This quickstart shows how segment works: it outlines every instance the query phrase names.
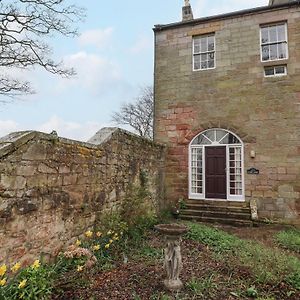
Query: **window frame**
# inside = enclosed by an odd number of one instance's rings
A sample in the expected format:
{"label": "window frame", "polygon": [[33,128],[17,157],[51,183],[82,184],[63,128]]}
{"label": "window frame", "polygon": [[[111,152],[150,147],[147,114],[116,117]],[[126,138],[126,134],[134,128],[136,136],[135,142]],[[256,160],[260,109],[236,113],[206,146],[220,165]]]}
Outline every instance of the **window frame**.
{"label": "window frame", "polygon": [[[264,77],[267,78],[278,77],[287,76],[288,72],[287,69],[287,65],[277,65],[273,66],[265,66],[264,69]],[[266,69],[269,68],[273,68],[274,70],[274,74],[272,75],[266,75]],[[275,71],[276,67],[277,68],[279,67],[284,67],[284,73],[280,73],[276,74]]]}
{"label": "window frame", "polygon": [[[196,35],[191,38],[193,39],[192,46],[192,57],[193,72],[202,71],[212,70],[216,68],[216,39],[215,32],[210,32],[212,33],[207,33],[199,35]],[[196,53],[194,52],[195,46],[195,41],[197,38],[206,37],[210,37],[211,35],[214,39],[214,50],[212,51],[202,52]],[[212,68],[207,67],[207,68],[202,69],[201,66],[201,57],[200,60],[200,67],[199,69],[195,69],[195,56],[198,56],[199,54],[200,58],[202,54],[211,54],[209,53],[214,53],[214,67]]]}
{"label": "window frame", "polygon": [[[289,59],[289,51],[288,44],[289,46],[288,37],[288,25],[287,21],[283,21],[279,22],[266,24],[261,24],[260,27],[260,33],[259,38],[260,38],[259,42],[260,48],[260,59],[262,63],[264,63],[280,61]],[[284,25],[285,30],[285,34],[286,40],[282,41],[273,42],[269,42],[264,44],[262,42],[262,29],[265,28],[277,26],[279,25]],[[287,57],[283,58],[270,59],[270,56],[268,60],[263,60],[263,56],[262,47],[267,45],[268,46],[274,44],[276,44],[277,45],[281,43],[286,43],[286,56]]]}

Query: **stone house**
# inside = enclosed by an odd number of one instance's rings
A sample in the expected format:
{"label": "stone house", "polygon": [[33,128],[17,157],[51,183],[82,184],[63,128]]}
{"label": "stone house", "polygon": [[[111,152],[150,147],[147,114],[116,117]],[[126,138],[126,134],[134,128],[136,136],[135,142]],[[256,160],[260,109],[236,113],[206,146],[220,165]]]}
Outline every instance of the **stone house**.
{"label": "stone house", "polygon": [[182,22],[154,26],[155,40],[155,141],[168,145],[165,181],[167,202],[176,203],[181,197],[187,200],[186,216],[211,221],[222,219],[239,219],[242,223],[248,219],[251,205],[253,218],[257,209],[259,219],[270,219],[299,224],[300,202],[300,1],[279,1],[273,0],[266,6],[203,18],[194,19],[190,2],[185,0]]}

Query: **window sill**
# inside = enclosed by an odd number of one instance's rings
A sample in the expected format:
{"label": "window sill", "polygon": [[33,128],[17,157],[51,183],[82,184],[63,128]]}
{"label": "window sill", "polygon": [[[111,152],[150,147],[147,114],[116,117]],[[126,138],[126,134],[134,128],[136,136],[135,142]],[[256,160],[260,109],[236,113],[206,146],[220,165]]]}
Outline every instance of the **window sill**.
{"label": "window sill", "polygon": [[283,65],[288,63],[288,59],[281,59],[281,60],[265,61],[261,61],[262,66],[266,67],[270,66],[274,66]]}

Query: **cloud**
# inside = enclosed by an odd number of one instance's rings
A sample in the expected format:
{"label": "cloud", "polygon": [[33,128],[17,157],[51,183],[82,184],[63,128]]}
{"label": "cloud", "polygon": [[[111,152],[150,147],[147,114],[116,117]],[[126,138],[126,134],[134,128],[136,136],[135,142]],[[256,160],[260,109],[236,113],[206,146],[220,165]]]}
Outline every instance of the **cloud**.
{"label": "cloud", "polygon": [[72,86],[78,86],[88,90],[91,93],[97,95],[102,94],[110,90],[114,86],[118,85],[119,82],[122,81],[121,71],[118,65],[112,61],[99,55],[95,54],[90,54],[86,52],[82,51],[68,56],[64,59],[66,65],[75,68],[77,74],[74,78],[68,79],[60,79],[60,87],[67,88],[71,85]]}
{"label": "cloud", "polygon": [[268,1],[266,0],[224,0],[214,1],[213,5],[211,0],[198,0],[193,4],[192,4],[195,17],[198,17],[214,15],[224,13],[230,12],[235,10],[239,10],[248,8],[252,8],[262,6],[268,5]]}
{"label": "cloud", "polygon": [[107,124],[102,124],[98,122],[90,121],[82,123],[75,122],[71,121],[66,121],[62,119],[55,115],[54,114],[51,118],[44,123],[36,127],[36,130],[48,133],[52,132],[53,130],[57,131],[59,136],[77,140],[82,141],[86,141],[94,135],[97,131],[103,127],[108,126]]}
{"label": "cloud", "polygon": [[93,121],[89,121],[81,123],[77,122],[64,120],[55,115],[54,115],[44,122],[45,123],[35,125],[34,127],[29,129],[28,126],[19,124],[13,120],[0,120],[0,138],[12,132],[18,131],[31,130],[35,130],[47,133],[51,133],[53,130],[57,131],[59,136],[80,141],[86,141],[94,135],[101,128],[106,126],[110,126],[110,124],[105,124]]}
{"label": "cloud", "polygon": [[2,137],[12,132],[20,130],[19,128],[19,124],[16,122],[12,120],[0,120],[0,137]]}
{"label": "cloud", "polygon": [[95,46],[98,48],[103,48],[107,47],[111,39],[112,34],[114,30],[111,26],[107,28],[103,29],[95,29],[86,31],[82,33],[79,37],[79,44],[82,46]]}
{"label": "cloud", "polygon": [[146,50],[152,49],[153,47],[153,39],[149,37],[145,36],[140,36],[134,45],[130,48],[130,52],[133,54],[138,54]]}

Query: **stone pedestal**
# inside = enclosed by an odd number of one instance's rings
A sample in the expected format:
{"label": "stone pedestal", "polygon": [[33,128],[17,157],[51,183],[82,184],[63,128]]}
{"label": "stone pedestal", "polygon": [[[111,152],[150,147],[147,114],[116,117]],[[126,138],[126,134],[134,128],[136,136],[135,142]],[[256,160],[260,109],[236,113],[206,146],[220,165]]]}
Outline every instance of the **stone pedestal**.
{"label": "stone pedestal", "polygon": [[172,291],[176,291],[180,290],[183,286],[183,284],[179,278],[180,273],[182,269],[182,261],[180,243],[181,239],[181,235],[188,231],[185,226],[177,224],[162,224],[154,227],[161,233],[165,236],[166,246],[164,252],[165,256],[164,265],[167,277],[164,281],[164,285],[168,290]]}

